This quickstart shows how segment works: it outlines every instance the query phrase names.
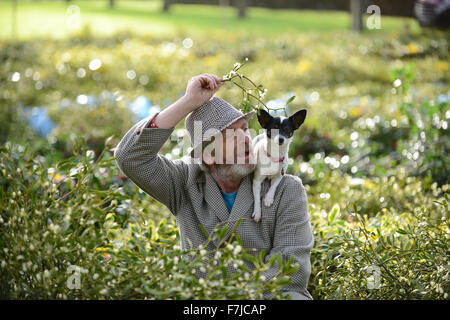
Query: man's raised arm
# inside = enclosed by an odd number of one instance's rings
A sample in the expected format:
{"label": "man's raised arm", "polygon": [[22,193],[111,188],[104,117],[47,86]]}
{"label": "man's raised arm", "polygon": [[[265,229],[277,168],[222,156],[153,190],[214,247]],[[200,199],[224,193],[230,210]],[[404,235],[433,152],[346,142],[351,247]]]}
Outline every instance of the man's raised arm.
{"label": "man's raised arm", "polygon": [[119,143],[114,153],[117,164],[124,174],[134,182],[141,189],[168,207],[175,216],[182,201],[184,187],[187,179],[188,165],[180,159],[171,161],[158,153],[162,146],[172,133],[176,125],[188,114],[210,99],[221,86],[220,79],[212,75],[205,74],[190,78],[185,95],[156,115],[147,117],[136,124],[128,131]]}

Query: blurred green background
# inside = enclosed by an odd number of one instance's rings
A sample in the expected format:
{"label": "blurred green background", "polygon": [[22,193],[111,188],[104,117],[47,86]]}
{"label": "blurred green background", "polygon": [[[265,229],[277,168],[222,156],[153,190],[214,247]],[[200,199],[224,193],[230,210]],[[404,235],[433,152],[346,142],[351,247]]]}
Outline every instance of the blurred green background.
{"label": "blurred green background", "polygon": [[[206,33],[219,30],[260,34],[258,35],[285,33],[302,33],[306,31],[323,32],[350,29],[351,23],[348,12],[336,11],[292,10],[284,9],[278,10],[256,7],[249,7],[246,19],[239,19],[235,8],[230,6],[220,7],[209,5],[191,5],[177,4],[170,7],[170,14],[162,13],[163,1],[157,0],[117,0],[113,9],[109,5],[109,1],[102,0],[58,1],[18,1],[17,18],[19,22],[17,26],[17,35],[21,38],[30,38],[38,36],[49,36],[63,38],[73,34],[74,30],[67,27],[68,16],[72,15],[73,11],[67,9],[72,4],[78,6],[82,15],[80,23],[81,27],[89,25],[96,35],[110,35],[118,31],[127,30],[139,35],[152,34],[164,34],[168,36],[181,29],[190,32],[199,32]],[[2,24],[1,37],[10,37],[13,28],[11,24],[13,5],[13,1],[1,1],[0,6],[0,18]],[[398,30],[407,22],[415,32],[420,29],[414,18],[398,18],[386,16],[383,20],[383,30],[389,31]]]}

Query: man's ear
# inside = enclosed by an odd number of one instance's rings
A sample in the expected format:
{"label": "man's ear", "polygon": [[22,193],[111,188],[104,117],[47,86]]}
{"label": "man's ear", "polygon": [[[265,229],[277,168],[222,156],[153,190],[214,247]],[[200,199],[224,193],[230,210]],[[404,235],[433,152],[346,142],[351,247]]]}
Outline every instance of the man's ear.
{"label": "man's ear", "polygon": [[258,121],[260,124],[262,128],[267,128],[269,123],[272,118],[272,117],[268,112],[263,109],[259,109],[259,112],[257,116],[258,117]]}
{"label": "man's ear", "polygon": [[302,109],[294,114],[295,115],[290,116],[289,119],[293,125],[296,131],[303,123],[306,117],[307,111],[306,109]]}

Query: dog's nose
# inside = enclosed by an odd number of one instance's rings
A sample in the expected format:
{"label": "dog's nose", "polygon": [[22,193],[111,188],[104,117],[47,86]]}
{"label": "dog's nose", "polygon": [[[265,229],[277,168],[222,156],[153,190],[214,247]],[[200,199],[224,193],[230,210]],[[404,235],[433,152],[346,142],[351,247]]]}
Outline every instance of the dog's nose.
{"label": "dog's nose", "polygon": [[282,145],[284,142],[284,138],[280,137],[279,137],[278,141],[279,145]]}

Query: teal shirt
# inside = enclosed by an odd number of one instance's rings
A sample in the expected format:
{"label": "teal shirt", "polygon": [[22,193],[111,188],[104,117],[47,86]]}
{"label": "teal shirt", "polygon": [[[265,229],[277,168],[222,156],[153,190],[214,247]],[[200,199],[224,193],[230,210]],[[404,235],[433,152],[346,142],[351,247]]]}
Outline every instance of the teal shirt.
{"label": "teal shirt", "polygon": [[220,190],[224,199],[225,203],[226,206],[229,212],[231,212],[236,197],[237,191],[232,193],[226,193],[221,190]]}

